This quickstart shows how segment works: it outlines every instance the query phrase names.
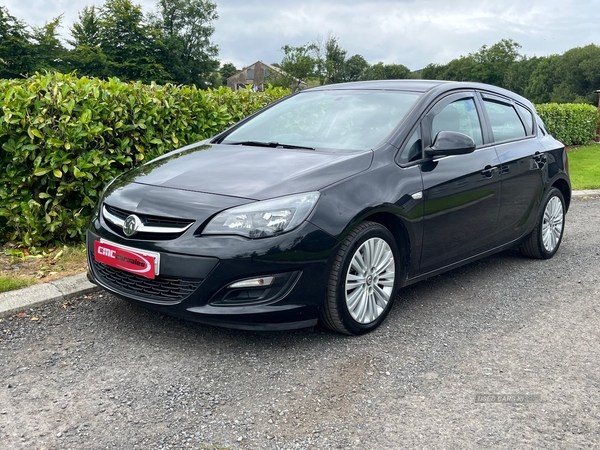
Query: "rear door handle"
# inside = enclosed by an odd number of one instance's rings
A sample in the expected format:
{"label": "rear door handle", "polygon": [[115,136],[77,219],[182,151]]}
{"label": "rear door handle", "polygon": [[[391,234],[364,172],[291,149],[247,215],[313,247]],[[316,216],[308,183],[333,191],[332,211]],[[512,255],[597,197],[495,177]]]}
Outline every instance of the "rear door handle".
{"label": "rear door handle", "polygon": [[498,170],[498,167],[492,167],[491,165],[487,165],[481,172],[481,174],[485,176],[487,178],[492,178],[494,174],[494,171]]}
{"label": "rear door handle", "polygon": [[547,161],[547,157],[545,153],[536,152],[533,157],[534,161],[539,164],[542,165],[544,165]]}

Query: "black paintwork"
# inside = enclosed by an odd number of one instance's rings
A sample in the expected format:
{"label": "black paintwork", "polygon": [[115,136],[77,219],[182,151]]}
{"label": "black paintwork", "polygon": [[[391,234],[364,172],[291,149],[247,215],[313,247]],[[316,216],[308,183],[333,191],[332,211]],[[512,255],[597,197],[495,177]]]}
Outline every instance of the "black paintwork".
{"label": "black paintwork", "polygon": [[368,168],[372,158],[372,151],[316,152],[311,150],[272,148],[245,146],[207,144],[153,161],[125,175],[119,185],[123,186],[133,182],[140,185],[221,195],[246,199],[261,200],[301,192],[317,190],[346,177],[351,176]]}
{"label": "black paintwork", "polygon": [[[402,90],[423,93],[405,118],[379,147],[366,151],[307,150],[218,144],[228,134],[228,130],[213,139],[175,151],[121,176],[107,190],[101,202],[134,213],[194,220],[194,225],[175,240],[133,240],[111,230],[97,212],[92,219],[87,234],[88,245],[101,238],[123,245],[161,253],[161,273],[203,280],[196,292],[179,303],[166,305],[111,289],[122,297],[168,314],[202,322],[245,328],[291,328],[315,325],[326,293],[331,265],[344,237],[362,220],[376,221],[390,229],[403,251],[405,268],[403,286],[519,243],[533,229],[542,197],[552,185],[560,188],[569,207],[570,189],[564,145],[538,129],[525,139],[496,143],[480,103],[482,92],[535,111],[527,100],[502,89],[475,83],[458,83],[416,80],[363,82],[318,87],[313,90],[357,89]],[[322,194],[310,218],[295,230],[275,237],[251,240],[238,236],[201,235],[204,225],[220,211],[250,202],[315,190]],[[427,134],[435,108],[446,99],[465,95],[476,100],[483,129],[483,145],[469,149],[469,142],[454,135],[442,136],[447,157],[424,153],[422,159],[406,164],[396,163],[406,141],[417,127],[423,134],[423,149],[436,145]],[[225,293],[226,287],[236,280],[275,274],[282,281],[267,294],[253,292]],[[447,145],[453,138],[460,150],[453,152]],[[92,271],[94,281],[107,287]]]}
{"label": "black paintwork", "polygon": [[471,137],[464,134],[452,131],[442,131],[437,134],[435,140],[430,147],[425,149],[425,153],[427,157],[461,155],[470,153],[474,151],[476,147],[475,143]]}

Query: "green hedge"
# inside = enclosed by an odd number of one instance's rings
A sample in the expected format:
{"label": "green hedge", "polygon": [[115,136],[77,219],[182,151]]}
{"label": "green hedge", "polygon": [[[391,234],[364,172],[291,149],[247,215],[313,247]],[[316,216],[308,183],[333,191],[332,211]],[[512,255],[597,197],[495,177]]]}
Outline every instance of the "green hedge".
{"label": "green hedge", "polygon": [[117,79],[101,80],[49,72],[18,80],[0,80],[0,243],[11,239],[29,248],[44,247],[56,242],[82,241],[88,218],[105,184],[115,176],[141,163],[176,148],[213,136],[235,122],[290,92],[279,88],[272,88],[263,93],[246,91],[233,92],[227,88],[205,91],[187,86],[163,86],[121,82]]}
{"label": "green hedge", "polygon": [[544,122],[549,132],[557,139],[566,145],[584,145],[595,140],[598,121],[598,109],[594,106],[587,104],[564,104],[550,103],[536,105],[536,110]]}

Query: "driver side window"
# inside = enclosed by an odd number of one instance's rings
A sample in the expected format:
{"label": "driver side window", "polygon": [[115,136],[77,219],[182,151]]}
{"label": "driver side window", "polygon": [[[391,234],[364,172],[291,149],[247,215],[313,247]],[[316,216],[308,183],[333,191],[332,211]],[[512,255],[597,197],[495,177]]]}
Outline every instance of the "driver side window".
{"label": "driver side window", "polygon": [[459,132],[471,137],[477,146],[483,145],[482,131],[481,126],[473,98],[468,98],[455,101],[448,105],[434,117],[432,124],[431,135],[431,142],[433,142],[437,134],[441,131],[450,131]]}

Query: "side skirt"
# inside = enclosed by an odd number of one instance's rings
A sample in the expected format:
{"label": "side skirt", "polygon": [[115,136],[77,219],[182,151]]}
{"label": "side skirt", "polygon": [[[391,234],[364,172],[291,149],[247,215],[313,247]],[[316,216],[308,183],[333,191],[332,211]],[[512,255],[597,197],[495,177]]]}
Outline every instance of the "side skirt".
{"label": "side skirt", "polygon": [[407,286],[422,281],[426,279],[468,264],[508,249],[517,246],[525,237],[521,237],[517,239],[479,254],[451,264],[415,277],[407,279],[402,285],[402,287]]}

